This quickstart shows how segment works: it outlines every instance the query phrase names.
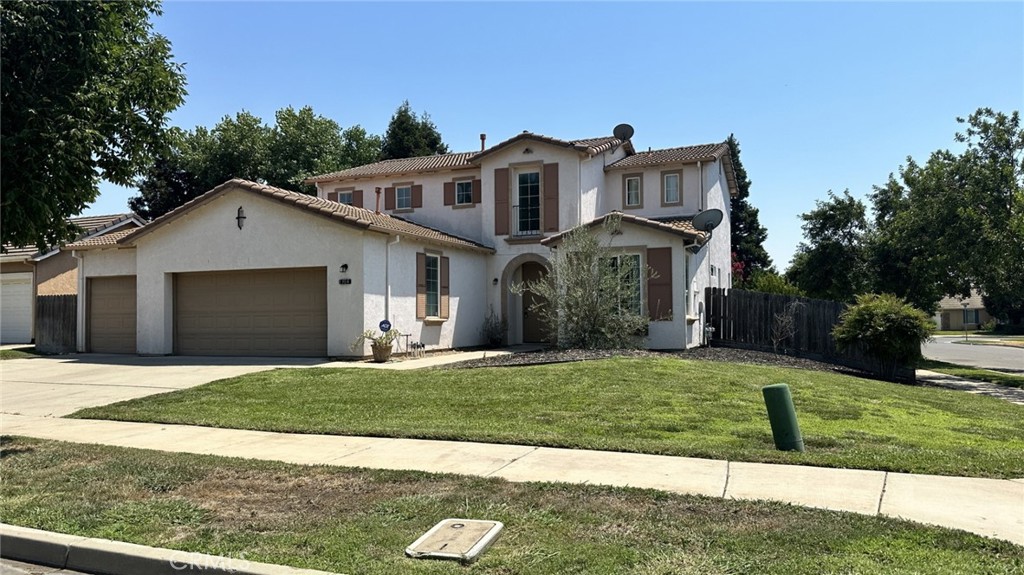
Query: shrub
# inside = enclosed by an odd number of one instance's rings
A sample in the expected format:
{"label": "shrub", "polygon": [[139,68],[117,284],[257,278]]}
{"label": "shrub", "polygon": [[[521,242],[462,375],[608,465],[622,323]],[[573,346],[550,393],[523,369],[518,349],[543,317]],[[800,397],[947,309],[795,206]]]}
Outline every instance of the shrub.
{"label": "shrub", "polygon": [[491,347],[499,347],[504,342],[508,327],[506,319],[497,315],[491,307],[487,316],[481,329],[481,334]]}
{"label": "shrub", "polygon": [[893,379],[897,366],[914,364],[921,356],[921,344],[930,339],[936,327],[926,313],[911,306],[906,301],[891,294],[864,294],[856,296],[856,302],[844,311],[840,317],[840,321],[832,331],[839,347],[843,350],[863,345],[866,353],[877,361],[883,376]]}
{"label": "shrub", "polygon": [[768,270],[755,270],[746,281],[739,286],[743,289],[760,292],[784,295],[800,296],[802,297],[806,295],[802,290],[774,271],[774,269]]}

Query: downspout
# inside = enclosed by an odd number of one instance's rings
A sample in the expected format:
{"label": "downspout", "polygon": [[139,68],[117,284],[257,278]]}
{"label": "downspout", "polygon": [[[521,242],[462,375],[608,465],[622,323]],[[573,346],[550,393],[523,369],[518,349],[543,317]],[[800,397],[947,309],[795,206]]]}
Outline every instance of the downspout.
{"label": "downspout", "polygon": [[684,337],[684,350],[688,349],[690,340],[689,336],[690,330],[690,324],[688,323],[690,294],[689,265],[690,253],[689,255],[685,241],[683,244],[684,266],[684,300],[683,315]]}
{"label": "downspout", "polygon": [[698,204],[699,208],[699,211],[703,211],[705,202],[704,197],[704,185],[703,166],[703,162],[698,161],[699,179],[699,200]]}
{"label": "downspout", "polygon": [[[582,204],[584,189],[583,191],[582,174],[582,161],[577,162],[577,181],[579,190],[578,199],[578,212],[577,225],[582,225]],[[591,160],[593,156],[588,156],[587,160]]]}
{"label": "downspout", "polygon": [[401,236],[396,235],[393,242],[386,242],[385,267],[385,303],[384,317],[390,321],[391,320],[390,313],[391,286],[389,277],[390,265],[390,246],[399,244]]}
{"label": "downspout", "polygon": [[77,261],[76,266],[78,290],[77,289],[76,322],[76,350],[83,353],[86,351],[85,332],[85,322],[86,312],[85,307],[87,299],[86,294],[86,280],[84,270],[84,259],[77,250],[72,250],[71,253],[73,258]]}

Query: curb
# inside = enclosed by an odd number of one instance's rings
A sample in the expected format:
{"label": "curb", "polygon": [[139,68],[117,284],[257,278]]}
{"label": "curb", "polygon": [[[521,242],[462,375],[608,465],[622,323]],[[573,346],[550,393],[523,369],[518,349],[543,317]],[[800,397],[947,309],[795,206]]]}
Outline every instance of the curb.
{"label": "curb", "polygon": [[143,572],[149,575],[179,575],[183,573],[200,572],[206,575],[336,575],[328,572],[255,562],[239,557],[233,558],[140,545],[116,541],[63,534],[0,523],[0,557],[53,567],[103,575],[136,575]]}

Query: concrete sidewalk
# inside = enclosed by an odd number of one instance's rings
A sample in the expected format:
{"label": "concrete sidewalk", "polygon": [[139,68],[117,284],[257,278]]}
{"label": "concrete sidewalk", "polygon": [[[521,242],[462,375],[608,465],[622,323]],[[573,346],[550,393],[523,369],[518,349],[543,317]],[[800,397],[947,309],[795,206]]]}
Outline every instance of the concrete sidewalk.
{"label": "concrete sidewalk", "polygon": [[970,380],[951,375],[928,370],[918,369],[915,374],[919,384],[927,385],[968,392],[974,394],[998,398],[1020,405],[1024,405],[1024,389],[984,382]]}
{"label": "concrete sidewalk", "polygon": [[810,507],[900,518],[964,530],[1024,545],[1024,479],[1002,480],[920,475],[874,471],[721,461],[680,457],[465,442],[276,433],[191,426],[2,415],[0,433],[74,442],[279,461],[293,463],[439,472],[503,478],[517,482],[536,481],[627,486],[714,497],[773,500]]}

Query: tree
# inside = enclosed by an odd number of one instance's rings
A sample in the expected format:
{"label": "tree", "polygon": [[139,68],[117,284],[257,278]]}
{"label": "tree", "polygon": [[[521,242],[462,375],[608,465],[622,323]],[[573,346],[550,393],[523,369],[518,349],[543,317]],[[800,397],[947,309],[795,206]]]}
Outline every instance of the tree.
{"label": "tree", "polygon": [[355,125],[342,131],[342,164],[346,167],[362,166],[380,160],[380,152],[382,145],[382,140],[380,136],[367,133],[365,129],[358,125]]}
{"label": "tree", "polygon": [[2,202],[2,240],[3,244],[46,246],[73,238],[78,231],[65,219],[78,213],[97,197],[100,179],[127,186],[150,166],[166,143],[164,136],[167,115],[182,103],[186,92],[182,65],[173,62],[170,41],[153,31],[149,16],[161,14],[157,0],[140,0],[131,2],[50,2],[28,1],[0,3],[0,66],[2,77],[0,89],[0,141]]}
{"label": "tree", "polygon": [[868,285],[866,273],[864,240],[867,232],[866,208],[860,200],[853,198],[847,189],[841,197],[828,192],[828,201],[816,201],[816,209],[801,215],[805,240],[798,245],[796,253],[785,277],[810,297],[851,303],[857,294],[863,293]]}
{"label": "tree", "polygon": [[380,158],[384,160],[406,158],[448,153],[448,147],[443,143],[442,138],[436,127],[425,112],[420,118],[412,110],[407,99],[396,111],[392,117],[382,141]]}
{"label": "tree", "polygon": [[640,284],[651,276],[650,269],[640,270],[638,258],[625,257],[610,245],[621,224],[621,219],[609,216],[603,223],[602,232],[608,241],[602,242],[589,226],[578,226],[568,233],[547,264],[547,274],[539,280],[513,286],[513,293],[523,294],[526,290],[540,297],[529,312],[538,314],[550,337],[560,348],[595,349],[634,348],[639,346],[649,321],[639,300]]}
{"label": "tree", "polygon": [[784,277],[777,273],[776,269],[773,268],[765,270],[757,270],[752,273],[743,287],[750,290],[760,292],[784,295],[801,296],[805,295],[799,288],[791,283]]}
{"label": "tree", "polygon": [[302,184],[303,180],[314,175],[327,173],[338,170],[345,155],[345,151],[341,128],[334,120],[314,114],[312,107],[306,106],[297,111],[290,106],[276,112],[275,125],[271,130],[268,145],[268,156],[267,183],[274,186],[315,195],[315,186]]}
{"label": "tree", "polygon": [[760,224],[758,217],[759,211],[748,202],[751,184],[740,158],[740,145],[732,133],[727,141],[737,182],[738,192],[731,200],[730,216],[731,222],[731,240],[736,262],[742,265],[736,266],[739,272],[741,284],[748,279],[753,272],[760,270],[769,270],[772,266],[772,261],[763,245],[767,238],[767,229]]}

